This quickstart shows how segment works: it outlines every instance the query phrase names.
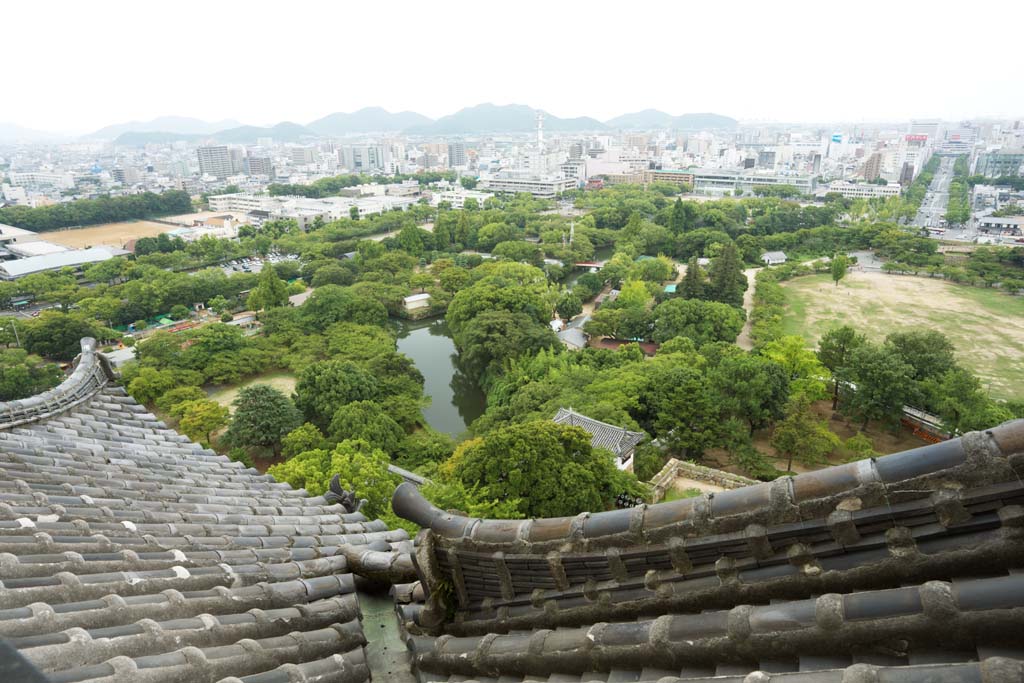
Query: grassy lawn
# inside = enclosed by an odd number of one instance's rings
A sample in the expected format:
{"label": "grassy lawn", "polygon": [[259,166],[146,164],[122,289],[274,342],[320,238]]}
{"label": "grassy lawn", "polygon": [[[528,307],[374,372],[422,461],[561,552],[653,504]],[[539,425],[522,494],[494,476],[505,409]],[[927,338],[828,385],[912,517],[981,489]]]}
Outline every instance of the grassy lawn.
{"label": "grassy lawn", "polygon": [[207,391],[209,398],[225,406],[230,406],[241,389],[256,384],[264,384],[272,386],[290,396],[294,389],[296,382],[296,376],[286,371],[273,371],[254,376],[236,385],[219,385],[207,387]]}
{"label": "grassy lawn", "polygon": [[892,332],[914,329],[935,329],[945,334],[956,347],[959,361],[978,375],[993,397],[1007,399],[1024,399],[1024,298],[1010,296],[999,291],[952,284],[938,279],[892,275],[869,272],[853,272],[836,287],[827,274],[806,276],[782,283],[787,299],[787,308],[783,323],[784,333],[802,336],[813,346],[828,329],[848,323],[874,341],[881,341]]}

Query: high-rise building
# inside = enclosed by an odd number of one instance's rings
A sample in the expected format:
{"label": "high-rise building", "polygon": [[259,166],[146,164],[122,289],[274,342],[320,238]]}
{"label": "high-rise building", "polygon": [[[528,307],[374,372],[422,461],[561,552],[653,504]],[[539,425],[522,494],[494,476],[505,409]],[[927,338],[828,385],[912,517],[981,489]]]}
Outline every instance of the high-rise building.
{"label": "high-rise building", "polygon": [[316,159],[316,149],[312,147],[293,147],[290,151],[290,158],[293,165],[306,165],[314,163]]}
{"label": "high-rise building", "polygon": [[339,147],[338,152],[339,162],[342,167],[353,172],[362,172],[379,171],[392,172],[392,160],[391,149],[390,145],[372,144],[359,144],[355,145],[344,145]]}
{"label": "high-rise building", "polygon": [[927,135],[929,140],[933,142],[938,140],[938,133],[941,122],[937,119],[915,119],[911,121],[910,135]]}
{"label": "high-rise building", "polygon": [[251,155],[247,158],[248,174],[253,176],[260,175],[272,177],[274,172],[271,156],[257,156]]}
{"label": "high-rise building", "polygon": [[453,140],[448,143],[448,163],[449,167],[461,167],[467,164],[465,144],[463,141]]}
{"label": "high-rise building", "polygon": [[233,174],[232,159],[228,147],[223,145],[214,145],[212,146],[201,146],[197,148],[197,155],[201,174],[206,175],[210,175],[220,179],[226,178]]}
{"label": "high-rise building", "polygon": [[882,166],[882,153],[875,151],[866,160],[863,167],[863,176],[865,180],[870,181],[880,178]]}

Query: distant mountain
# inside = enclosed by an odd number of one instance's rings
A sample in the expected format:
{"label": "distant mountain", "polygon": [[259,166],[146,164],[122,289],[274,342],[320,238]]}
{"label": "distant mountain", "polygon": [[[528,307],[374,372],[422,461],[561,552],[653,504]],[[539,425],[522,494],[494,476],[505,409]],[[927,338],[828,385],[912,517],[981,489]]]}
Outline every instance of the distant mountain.
{"label": "distant mountain", "polygon": [[208,135],[218,131],[242,126],[237,120],[229,119],[213,122],[209,122],[194,118],[173,116],[166,116],[147,121],[134,121],[111,125],[100,129],[84,137],[91,139],[114,140],[124,133],[133,132],[146,132],[175,133],[187,135]]}
{"label": "distant mountain", "polygon": [[711,113],[690,113],[679,116],[674,116],[655,109],[649,109],[638,112],[625,114],[607,121],[607,126],[616,129],[639,130],[662,129],[691,130],[724,129],[733,129],[738,125],[738,121],[729,117]]}
{"label": "distant mountain", "polygon": [[672,128],[673,116],[664,112],[653,109],[648,109],[641,111],[621,115],[605,122],[607,126],[616,129],[625,129],[640,130],[664,128]]}
{"label": "distant mountain", "polygon": [[[447,134],[505,132],[529,132],[535,130],[537,110],[524,105],[496,105],[489,103],[463,109],[453,114],[441,118],[431,124],[410,128],[406,132],[417,134]],[[595,119],[584,117],[563,119],[544,113],[544,130],[559,131],[603,130],[607,127]]]}
{"label": "distant mountain", "polygon": [[196,142],[209,136],[204,135],[177,133],[164,131],[129,131],[121,134],[112,141],[115,146],[129,146],[140,147],[152,144],[168,144],[179,141]]}
{"label": "distant mountain", "polygon": [[61,135],[28,128],[11,123],[4,123],[0,122],[0,143],[31,143],[53,141],[58,141],[66,137]]}
{"label": "distant mountain", "polygon": [[263,137],[273,138],[275,142],[297,142],[304,138],[317,137],[316,133],[308,128],[292,122],[283,122],[270,127],[242,126],[216,132],[211,137],[218,142],[236,144],[255,143],[258,138]]}
{"label": "distant mountain", "polygon": [[673,123],[673,128],[680,130],[735,129],[739,123],[737,120],[727,116],[711,113],[688,113],[674,118]]}
{"label": "distant mountain", "polygon": [[433,120],[415,112],[407,111],[392,113],[380,107],[367,107],[351,113],[336,112],[308,124],[307,128],[320,135],[335,136],[358,133],[401,131],[409,128],[431,124]]}

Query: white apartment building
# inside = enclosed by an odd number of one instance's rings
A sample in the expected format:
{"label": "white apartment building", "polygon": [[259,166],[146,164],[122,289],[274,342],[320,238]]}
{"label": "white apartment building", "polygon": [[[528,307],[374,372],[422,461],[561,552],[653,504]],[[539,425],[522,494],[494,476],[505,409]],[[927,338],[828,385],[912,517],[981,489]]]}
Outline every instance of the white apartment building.
{"label": "white apartment building", "polygon": [[44,171],[13,172],[8,173],[10,184],[16,187],[23,187],[31,190],[52,189],[69,189],[75,186],[74,174]]}
{"label": "white apartment building", "polygon": [[228,147],[223,145],[215,145],[213,146],[201,146],[196,149],[201,175],[209,175],[220,179],[224,179],[234,173],[231,154]]}
{"label": "white apartment building", "polygon": [[249,213],[255,211],[273,211],[279,204],[279,198],[269,196],[246,193],[229,194],[209,196],[209,202],[210,210],[217,212],[240,213]]}
{"label": "white apartment building", "polygon": [[442,202],[448,202],[451,207],[455,209],[460,209],[464,208],[464,203],[466,199],[475,199],[479,207],[482,207],[485,201],[489,198],[494,197],[491,193],[465,189],[460,187],[453,188],[434,193],[431,198],[430,204],[436,207]]}
{"label": "white apartment building", "polygon": [[753,192],[756,188],[789,185],[794,187],[804,194],[813,194],[816,188],[816,180],[813,176],[799,175],[762,174],[723,169],[687,169],[686,173],[693,174],[693,186],[695,191],[710,194],[718,194],[726,192],[733,192],[738,189],[744,192]]}
{"label": "white apartment building", "polygon": [[553,198],[565,191],[576,188],[578,182],[573,178],[547,177],[514,174],[510,172],[502,172],[491,178],[481,179],[480,187],[494,192],[518,193],[523,192],[529,193],[538,198]]}
{"label": "white apartment building", "polygon": [[899,196],[901,191],[901,186],[897,183],[892,183],[885,185],[881,185],[861,183],[853,183],[845,181],[833,181],[827,187],[826,192],[830,193],[835,192],[841,194],[844,198],[857,199],[884,198],[888,197]]}

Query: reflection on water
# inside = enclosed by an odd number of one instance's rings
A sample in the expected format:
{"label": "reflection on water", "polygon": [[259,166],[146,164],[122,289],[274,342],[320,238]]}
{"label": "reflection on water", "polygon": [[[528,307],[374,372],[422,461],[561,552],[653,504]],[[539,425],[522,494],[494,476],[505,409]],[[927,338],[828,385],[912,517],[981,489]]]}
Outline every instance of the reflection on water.
{"label": "reflection on water", "polygon": [[424,377],[424,393],[432,399],[430,406],[423,411],[427,423],[436,430],[458,437],[470,423],[482,414],[485,408],[485,396],[481,389],[460,370],[458,353],[449,333],[446,321],[441,319],[400,324],[398,338],[398,351],[409,357]]}

